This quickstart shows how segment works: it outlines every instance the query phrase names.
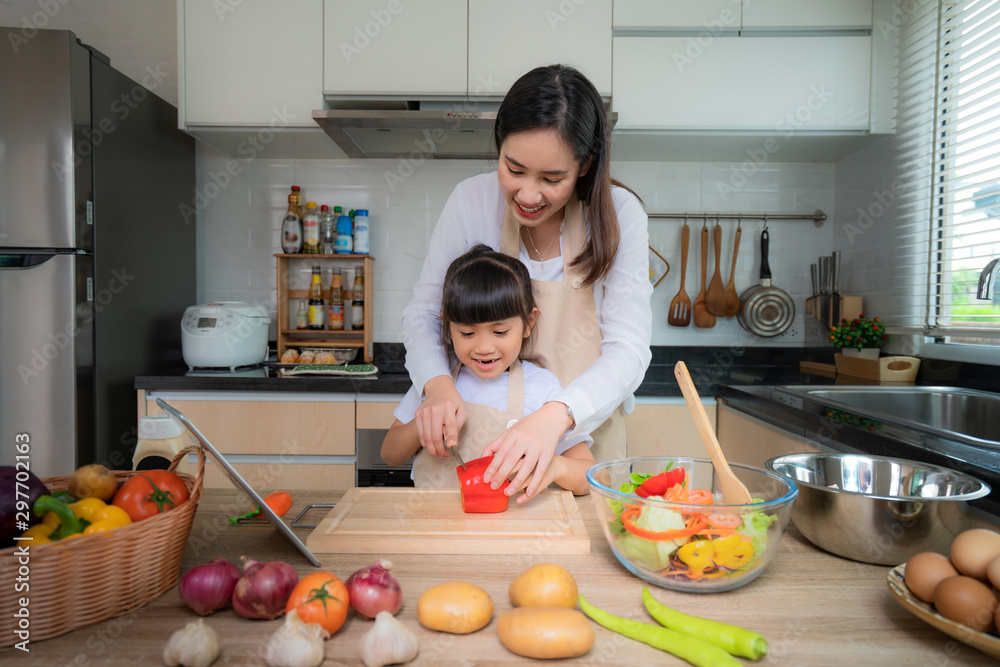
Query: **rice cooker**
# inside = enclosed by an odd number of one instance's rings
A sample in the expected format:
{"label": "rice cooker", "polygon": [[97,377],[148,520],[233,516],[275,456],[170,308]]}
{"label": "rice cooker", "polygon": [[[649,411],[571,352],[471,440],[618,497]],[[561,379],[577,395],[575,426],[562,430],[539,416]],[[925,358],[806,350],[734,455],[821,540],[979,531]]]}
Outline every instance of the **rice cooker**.
{"label": "rice cooker", "polygon": [[182,352],[185,363],[191,368],[231,368],[258,364],[267,359],[268,349],[268,334],[270,319],[264,306],[238,302],[220,301],[206,304],[191,306],[185,310],[181,325]]}

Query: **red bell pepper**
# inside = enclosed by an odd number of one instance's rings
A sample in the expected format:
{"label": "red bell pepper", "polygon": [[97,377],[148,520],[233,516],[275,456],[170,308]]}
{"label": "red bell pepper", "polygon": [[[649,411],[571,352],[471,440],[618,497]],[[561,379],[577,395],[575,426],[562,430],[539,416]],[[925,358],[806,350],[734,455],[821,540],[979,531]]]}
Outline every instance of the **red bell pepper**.
{"label": "red bell pepper", "polygon": [[649,478],[642,483],[635,492],[639,497],[662,496],[671,488],[678,484],[683,483],[685,476],[685,472],[684,468],[679,467],[664,472]]}
{"label": "red bell pepper", "polygon": [[508,506],[509,497],[504,493],[509,484],[509,480],[505,480],[501,486],[494,490],[489,483],[485,483],[482,478],[488,466],[493,461],[493,456],[487,456],[467,462],[465,469],[461,466],[456,467],[460,484],[462,507],[465,513],[496,513],[505,511]]}

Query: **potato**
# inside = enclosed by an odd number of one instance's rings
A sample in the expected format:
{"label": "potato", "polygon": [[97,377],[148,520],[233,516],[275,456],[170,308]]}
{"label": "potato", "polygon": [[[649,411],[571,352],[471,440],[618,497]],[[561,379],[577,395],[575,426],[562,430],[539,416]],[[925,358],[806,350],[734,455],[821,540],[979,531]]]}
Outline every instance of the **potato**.
{"label": "potato", "polygon": [[474,632],[486,626],[493,616],[494,604],[488,593],[478,586],[466,582],[454,581],[433,586],[422,593],[417,601],[417,616],[420,623],[429,629],[457,634],[466,634]]}
{"label": "potato", "polygon": [[547,607],[521,607],[503,612],[498,618],[497,631],[502,644],[513,653],[524,657],[538,659],[554,659],[578,657],[588,652],[594,643],[595,635],[591,624],[584,614],[574,609],[551,606]]}
{"label": "potato", "polygon": [[578,590],[574,577],[565,569],[550,562],[532,566],[513,580],[509,588],[509,593],[512,604],[516,607],[553,606],[575,608],[578,597]]}
{"label": "potato", "polygon": [[73,472],[68,482],[68,490],[72,496],[78,499],[95,498],[108,502],[114,497],[118,489],[117,479],[112,471],[100,464],[89,464],[81,467]]}

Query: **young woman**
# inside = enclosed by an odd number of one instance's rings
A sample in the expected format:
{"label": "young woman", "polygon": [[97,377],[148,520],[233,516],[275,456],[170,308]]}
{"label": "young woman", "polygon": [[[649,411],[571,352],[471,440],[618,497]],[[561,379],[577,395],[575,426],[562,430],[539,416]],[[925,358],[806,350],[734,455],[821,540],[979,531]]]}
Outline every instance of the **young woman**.
{"label": "young woman", "polygon": [[[485,245],[479,245],[454,261],[449,268],[444,283],[441,317],[445,341],[457,359],[451,377],[466,407],[467,418],[459,433],[456,447],[463,460],[468,461],[481,457],[485,447],[514,421],[534,412],[563,389],[554,374],[527,361],[519,361],[523,343],[528,340],[539,313],[533,294],[531,279],[525,266],[516,259],[494,251]],[[381,456],[392,467],[414,458],[413,476],[416,487],[457,487],[459,482],[447,448],[433,445],[422,447],[414,418],[422,400],[412,387],[394,413],[396,419],[383,442]],[[544,486],[554,482],[578,495],[590,492],[585,473],[594,462],[586,435],[569,437],[564,433],[559,439],[554,456],[541,477]]]}
{"label": "young woman", "polygon": [[542,481],[560,436],[568,428],[594,436],[593,455],[600,461],[625,456],[623,411],[633,408],[632,392],[639,386],[650,360],[651,321],[647,217],[636,195],[611,181],[609,167],[610,132],[603,103],[595,87],[577,70],[559,64],[534,69],[515,82],[499,108],[493,135],[498,154],[498,172],[468,179],[457,186],[447,202],[433,234],[421,275],[402,317],[403,341],[407,350],[407,367],[417,393],[425,397],[414,417],[421,444],[432,452],[454,445],[467,410],[448,370],[446,352],[440,341],[439,309],[442,283],[448,263],[479,242],[523,260],[532,276],[541,313],[526,357],[554,373],[565,387],[558,396],[508,429],[484,449],[496,456],[485,476],[497,485],[517,469],[507,493],[513,494],[524,488],[529,497],[544,487]]}

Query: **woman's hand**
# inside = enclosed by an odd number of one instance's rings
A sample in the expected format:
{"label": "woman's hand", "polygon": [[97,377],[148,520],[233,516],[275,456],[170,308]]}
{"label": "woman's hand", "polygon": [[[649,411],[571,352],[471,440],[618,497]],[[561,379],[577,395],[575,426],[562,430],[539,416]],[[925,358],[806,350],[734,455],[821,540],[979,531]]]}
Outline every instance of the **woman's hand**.
{"label": "woman's hand", "polygon": [[451,377],[442,374],[431,379],[424,386],[425,399],[418,408],[415,415],[415,421],[420,444],[434,456],[449,457],[448,448],[457,445],[459,431],[466,421],[466,410],[464,402],[459,394]]}
{"label": "woman's hand", "polygon": [[535,412],[519,420],[499,437],[485,447],[483,456],[494,455],[494,459],[484,474],[484,481],[489,482],[496,488],[501,480],[508,477],[514,470],[518,471],[506,491],[508,495],[513,495],[524,488],[527,497],[532,497],[540,489],[545,488],[545,474],[552,460],[560,436],[573,424],[566,412],[566,406],[558,402],[548,402]]}

